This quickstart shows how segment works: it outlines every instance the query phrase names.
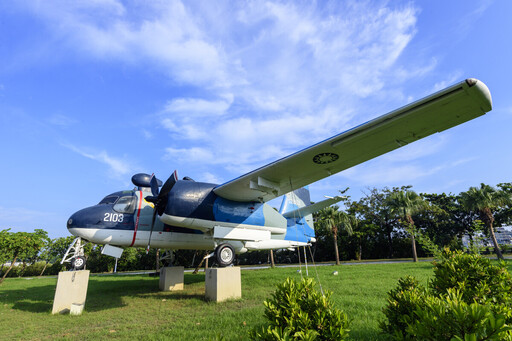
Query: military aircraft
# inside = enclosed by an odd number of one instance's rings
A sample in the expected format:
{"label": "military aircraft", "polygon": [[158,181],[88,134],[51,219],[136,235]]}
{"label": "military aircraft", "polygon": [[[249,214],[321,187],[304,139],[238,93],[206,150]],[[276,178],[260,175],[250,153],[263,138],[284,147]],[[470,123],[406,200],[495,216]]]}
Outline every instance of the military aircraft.
{"label": "military aircraft", "polygon": [[[67,222],[67,228],[71,234],[94,243],[122,247],[151,247],[167,249],[193,249],[214,250],[212,255],[220,266],[231,265],[236,254],[256,250],[292,248],[309,245],[316,241],[312,214],[343,199],[337,196],[312,204],[307,185],[437,132],[442,131],[480,116],[493,109],[490,91],[484,83],[474,78],[469,78],[445,89],[313,145],[220,185],[195,181],[187,177],[179,180],[176,170],[163,185],[156,177],[141,173],[133,176],[132,181],[136,187],[132,190],[116,192],[108,195],[97,204],[74,213]],[[283,195],[282,203],[278,212],[265,202]],[[83,265],[84,259],[78,252],[72,261],[77,268]]]}

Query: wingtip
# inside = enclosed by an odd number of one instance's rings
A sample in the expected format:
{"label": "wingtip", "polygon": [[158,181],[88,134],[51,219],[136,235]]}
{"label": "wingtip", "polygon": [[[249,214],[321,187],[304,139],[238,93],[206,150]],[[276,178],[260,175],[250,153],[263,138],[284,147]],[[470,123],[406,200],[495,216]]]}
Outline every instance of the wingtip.
{"label": "wingtip", "polygon": [[467,85],[474,91],[476,91],[480,94],[479,98],[483,105],[482,108],[485,112],[491,111],[492,109],[492,99],[491,94],[489,89],[485,83],[475,78],[470,78],[466,79],[466,81]]}

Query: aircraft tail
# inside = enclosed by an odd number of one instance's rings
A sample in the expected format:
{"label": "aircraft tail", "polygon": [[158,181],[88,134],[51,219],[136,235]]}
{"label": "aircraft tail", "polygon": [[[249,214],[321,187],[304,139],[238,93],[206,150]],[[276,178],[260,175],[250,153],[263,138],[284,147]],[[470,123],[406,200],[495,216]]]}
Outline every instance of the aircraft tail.
{"label": "aircraft tail", "polygon": [[329,197],[325,200],[312,204],[311,204],[309,191],[308,187],[303,187],[285,195],[279,211],[287,220],[288,229],[285,239],[289,240],[304,241],[308,242],[315,237],[314,226],[312,214],[324,208],[332,205],[346,198],[341,196]]}
{"label": "aircraft tail", "polygon": [[287,219],[287,232],[284,240],[290,240],[300,242],[308,243],[314,240],[315,235],[312,212],[303,211],[308,207],[311,206],[310,195],[308,187],[307,186],[288,193],[284,196],[279,212]]}

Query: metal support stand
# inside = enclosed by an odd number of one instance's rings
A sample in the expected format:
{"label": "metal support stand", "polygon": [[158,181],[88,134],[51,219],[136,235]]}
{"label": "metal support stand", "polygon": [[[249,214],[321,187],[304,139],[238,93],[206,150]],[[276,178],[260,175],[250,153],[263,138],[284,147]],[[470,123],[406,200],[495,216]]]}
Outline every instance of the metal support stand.
{"label": "metal support stand", "polygon": [[159,261],[163,262],[164,266],[173,266],[174,261],[175,259],[175,255],[173,250],[166,250],[162,256],[160,257]]}
{"label": "metal support stand", "polygon": [[72,260],[77,258],[78,257],[84,257],[84,245],[86,244],[82,244],[82,242],[81,237],[76,237],[68,248],[61,262],[61,264],[68,263],[72,263]]}

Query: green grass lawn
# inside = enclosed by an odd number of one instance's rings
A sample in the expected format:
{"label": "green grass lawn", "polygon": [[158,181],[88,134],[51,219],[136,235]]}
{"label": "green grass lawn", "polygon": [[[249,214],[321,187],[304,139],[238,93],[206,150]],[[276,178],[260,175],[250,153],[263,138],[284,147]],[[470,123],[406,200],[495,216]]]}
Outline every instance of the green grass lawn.
{"label": "green grass lawn", "polygon": [[[275,290],[275,286],[287,277],[300,278],[297,268],[270,269],[242,271],[242,299],[220,303],[205,302],[204,297],[204,274],[185,274],[185,290],[180,292],[158,292],[158,278],[141,275],[119,276],[91,276],[89,283],[88,294],[84,312],[81,316],[50,315],[56,284],[56,278],[8,279],[0,287],[0,339],[54,339],[58,338],[87,339],[111,338],[132,339],[209,340],[220,334],[229,339],[247,340],[247,331],[264,322],[262,302]],[[376,264],[332,266],[309,267],[309,275],[316,278],[317,273],[324,290],[332,291],[335,305],[347,313],[352,322],[350,335],[352,340],[368,340],[385,339],[380,333],[378,322],[383,319],[382,309],[386,301],[386,293],[395,286],[399,277],[412,274],[424,284],[432,274],[432,265],[428,262],[414,263]],[[338,271],[338,276],[333,275],[333,271]]]}

